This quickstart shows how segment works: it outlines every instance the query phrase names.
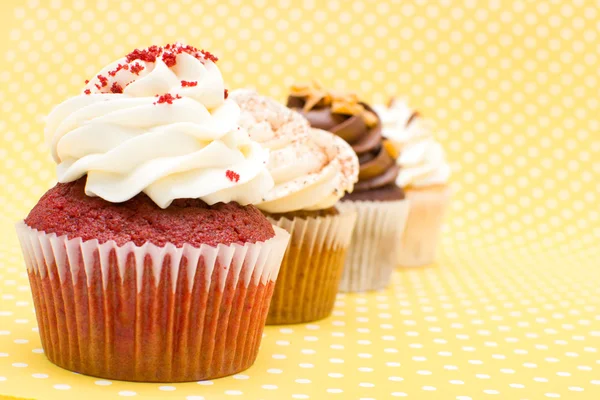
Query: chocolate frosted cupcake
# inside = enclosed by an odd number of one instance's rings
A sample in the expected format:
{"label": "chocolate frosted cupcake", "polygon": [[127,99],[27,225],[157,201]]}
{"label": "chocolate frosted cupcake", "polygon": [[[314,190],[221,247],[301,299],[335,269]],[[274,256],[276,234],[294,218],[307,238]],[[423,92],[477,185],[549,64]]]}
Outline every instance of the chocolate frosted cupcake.
{"label": "chocolate frosted cupcake", "polygon": [[423,117],[404,100],[392,99],[388,106],[380,105],[375,107],[383,122],[383,134],[398,153],[397,164],[402,168],[396,180],[396,184],[404,189],[411,205],[405,231],[400,242],[399,261],[400,266],[421,266],[433,263],[435,259],[444,218],[450,203],[452,189],[448,183],[451,172],[443,147],[436,139],[434,126],[431,120]]}
{"label": "chocolate frosted cupcake", "polygon": [[347,192],[351,192],[358,177],[358,160],[351,147],[343,140],[324,130],[312,129],[305,118],[276,101],[248,90],[235,90],[230,95],[242,108],[241,125],[247,129],[251,137],[271,150],[268,168],[275,182],[275,187],[265,195],[263,201],[256,204],[274,224],[289,231],[292,238],[283,260],[267,320],[267,324],[283,324],[307,322],[327,317],[332,311],[357,214],[351,210],[337,210],[338,200]]}
{"label": "chocolate frosted cupcake", "polygon": [[313,127],[327,130],[339,136],[349,143],[358,156],[360,164],[359,180],[353,193],[346,195],[342,200],[340,208],[354,210],[359,214],[340,287],[341,291],[362,291],[379,289],[387,286],[396,263],[396,254],[397,244],[405,224],[408,209],[403,190],[395,184],[399,171],[393,149],[382,137],[382,129],[380,119],[370,106],[360,101],[355,94],[327,91],[316,84],[294,86],[288,99],[288,107],[298,111],[305,116]]}
{"label": "chocolate frosted cupcake", "polygon": [[75,372],[113,379],[152,382],[196,381],[234,374],[251,366],[257,355],[272,293],[289,236],[285,230],[273,226],[253,205],[275,184],[266,168],[269,153],[238,126],[239,107],[225,96],[222,77],[211,53],[178,44],[135,51],[101,71],[80,94],[58,105],[47,118],[46,132],[57,167],[59,183],[41,198],[25,220],[15,226],[24,252],[44,352],[51,362]]}

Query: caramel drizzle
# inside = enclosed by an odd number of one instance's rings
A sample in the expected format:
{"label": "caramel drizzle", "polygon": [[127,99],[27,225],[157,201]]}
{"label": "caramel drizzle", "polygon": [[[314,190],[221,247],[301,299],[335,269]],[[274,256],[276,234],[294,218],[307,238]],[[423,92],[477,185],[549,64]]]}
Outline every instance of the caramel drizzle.
{"label": "caramel drizzle", "polygon": [[370,128],[376,126],[378,122],[378,118],[376,114],[366,109],[359,101],[358,97],[355,93],[332,91],[324,89],[318,82],[314,81],[308,84],[296,84],[291,86],[291,94],[294,96],[304,98],[305,102],[303,109],[305,112],[309,111],[319,104],[326,106],[330,106],[333,113],[352,116],[356,115],[360,115],[363,119],[366,125]]}

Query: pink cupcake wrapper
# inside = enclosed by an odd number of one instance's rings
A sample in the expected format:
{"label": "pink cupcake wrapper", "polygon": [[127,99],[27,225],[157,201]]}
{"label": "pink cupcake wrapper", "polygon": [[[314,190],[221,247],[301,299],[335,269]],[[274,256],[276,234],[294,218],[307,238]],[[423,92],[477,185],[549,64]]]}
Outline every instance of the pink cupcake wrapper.
{"label": "pink cupcake wrapper", "polygon": [[148,243],[138,246],[131,242],[119,247],[112,241],[100,244],[95,240],[70,239],[40,232],[20,222],[16,226],[30,279],[43,347],[50,361],[69,370],[110,379],[157,382],[192,381],[230,375],[249,367],[255,360],[276,278],[290,235],[277,227],[275,237],[265,242],[199,247],[185,245],[179,248],[170,243],[161,247]]}

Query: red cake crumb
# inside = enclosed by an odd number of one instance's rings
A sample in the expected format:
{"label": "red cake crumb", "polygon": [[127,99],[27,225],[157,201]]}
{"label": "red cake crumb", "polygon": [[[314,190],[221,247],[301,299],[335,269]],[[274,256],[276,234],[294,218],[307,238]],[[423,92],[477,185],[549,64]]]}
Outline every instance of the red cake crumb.
{"label": "red cake crumb", "polygon": [[106,87],[108,84],[108,78],[104,76],[100,75],[97,76],[97,77],[101,84],[101,87]]}
{"label": "red cake crumb", "polygon": [[86,95],[90,95],[91,94],[91,90],[90,89],[86,89],[85,91],[84,89],[84,92]]}
{"label": "red cake crumb", "polygon": [[140,50],[141,49],[136,49],[130,53],[126,57],[126,62],[130,63],[135,60],[139,60],[147,62],[155,62],[157,57],[161,54],[163,48],[153,45],[146,49]]}
{"label": "red cake crumb", "polygon": [[175,100],[183,98],[179,95],[174,96],[170,93],[166,93],[166,94],[159,96],[157,101],[153,103],[154,105],[159,104],[165,103],[172,104],[174,100]]}
{"label": "red cake crumb", "polygon": [[110,203],[100,198],[87,196],[84,191],[86,178],[84,177],[74,182],[57,185],[45,193],[24,221],[29,227],[59,236],[66,235],[70,238],[82,237],[83,241],[97,239],[101,244],[113,239],[119,246],[131,241],[140,246],[148,241],[160,247],[170,242],[180,248],[186,243],[198,247],[202,244],[214,246],[220,244],[229,245],[235,243],[254,243],[267,240],[274,237],[274,231],[270,223],[255,206],[241,206],[234,202],[225,204],[221,203],[210,206],[198,199],[177,199],[166,209],[161,209],[146,195],[142,193],[123,203]]}
{"label": "red cake crumb", "polygon": [[112,86],[111,87],[111,92],[114,93],[123,93],[123,89],[122,86],[117,83],[118,82],[113,82]]}
{"label": "red cake crumb", "polygon": [[198,85],[198,82],[196,81],[188,81],[182,80],[181,83],[182,87],[194,87]]}
{"label": "red cake crumb", "polygon": [[234,182],[238,182],[240,178],[240,175],[237,173],[231,170],[227,170],[226,172],[226,176],[230,181]]}
{"label": "red cake crumb", "polygon": [[118,64],[118,66],[113,70],[108,72],[108,74],[112,77],[113,77],[122,69],[128,70],[129,69],[129,65],[127,64]]}
{"label": "red cake crumb", "polygon": [[130,70],[130,72],[134,74],[139,75],[139,74],[144,68],[145,67],[138,63],[131,65]]}
{"label": "red cake crumb", "polygon": [[224,99],[227,99],[228,97],[228,89],[224,89]]}
{"label": "red cake crumb", "polygon": [[176,65],[176,54],[168,52],[165,52],[162,56],[162,57],[163,62],[168,66],[166,67],[171,67],[175,65]]}

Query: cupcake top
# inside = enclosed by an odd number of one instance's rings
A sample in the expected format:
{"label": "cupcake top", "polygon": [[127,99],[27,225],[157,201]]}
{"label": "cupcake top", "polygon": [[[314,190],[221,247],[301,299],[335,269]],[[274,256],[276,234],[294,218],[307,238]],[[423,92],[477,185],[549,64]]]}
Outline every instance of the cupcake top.
{"label": "cupcake top", "polygon": [[234,202],[217,204],[210,206],[198,199],[177,199],[166,209],[161,209],[146,195],[142,193],[123,203],[111,203],[99,197],[87,197],[84,190],[86,177],[82,177],[78,180],[64,184],[60,183],[46,193],[31,211],[25,220],[26,225],[41,232],[53,233],[59,236],[66,235],[69,239],[80,238],[84,241],[96,239],[100,244],[114,240],[119,247],[131,241],[139,247],[148,242],[160,247],[170,243],[179,248],[187,244],[198,248],[203,244],[213,246],[262,242],[271,239],[275,234],[272,226],[257,208],[252,206],[241,206]]}
{"label": "cupcake top", "polygon": [[379,118],[369,105],[359,100],[356,94],[330,91],[325,89],[315,83],[307,85],[296,85],[292,87],[291,93],[288,98],[288,107],[298,111],[307,118],[312,127],[330,131],[350,144],[357,155],[360,163],[359,180],[355,187],[355,193],[370,191],[380,191],[389,188],[396,192],[395,197],[403,198],[402,192],[397,190],[394,185],[399,172],[399,167],[395,162],[391,147],[384,143],[381,131],[381,123]]}
{"label": "cupcake top", "polygon": [[449,180],[451,169],[446,160],[444,149],[434,136],[434,125],[432,121],[423,117],[415,110],[409,107],[406,101],[402,100],[392,99],[388,106],[380,105],[374,107],[381,118],[383,125],[383,135],[391,142],[398,153],[397,164],[401,167],[400,172],[396,180],[397,185],[404,188],[418,188],[446,184]]}
{"label": "cupcake top", "polygon": [[236,103],[228,99],[221,74],[216,64],[217,58],[209,52],[180,44],[156,46],[134,51],[104,68],[92,79],[88,81],[83,93],[60,104],[48,115],[45,133],[56,163],[59,183],[72,182],[87,174],[85,193],[115,203],[123,202],[145,192],[160,208],[166,208],[176,199],[200,199],[209,204],[234,201],[243,205],[261,201],[262,195],[273,187],[273,181],[266,168],[268,150],[249,138],[247,132],[238,125],[240,110]]}
{"label": "cupcake top", "polygon": [[238,103],[242,110],[240,124],[247,129],[250,137],[271,150],[268,167],[276,186],[264,196],[262,201],[255,206],[269,213],[286,213],[302,210],[321,210],[332,207],[346,192],[352,192],[354,185],[358,178],[358,160],[352,149],[345,141],[330,133],[319,129],[312,129],[305,118],[272,99],[261,95],[251,90],[236,90],[231,93],[231,97]]}

